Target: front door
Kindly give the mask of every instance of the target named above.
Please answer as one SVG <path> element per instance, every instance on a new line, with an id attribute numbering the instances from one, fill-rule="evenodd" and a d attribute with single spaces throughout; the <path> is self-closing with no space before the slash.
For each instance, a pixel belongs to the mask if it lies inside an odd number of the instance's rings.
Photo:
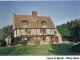
<path id="1" fill-rule="evenodd" d="M 54 37 L 50 37 L 50 43 L 54 43 Z"/>

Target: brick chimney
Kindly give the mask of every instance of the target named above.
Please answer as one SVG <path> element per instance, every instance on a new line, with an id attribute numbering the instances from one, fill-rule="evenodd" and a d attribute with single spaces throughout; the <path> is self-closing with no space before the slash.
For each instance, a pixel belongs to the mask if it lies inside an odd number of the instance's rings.
<path id="1" fill-rule="evenodd" d="M 37 17 L 37 12 L 36 11 L 32 11 L 33 20 L 34 19 L 38 18 Z"/>

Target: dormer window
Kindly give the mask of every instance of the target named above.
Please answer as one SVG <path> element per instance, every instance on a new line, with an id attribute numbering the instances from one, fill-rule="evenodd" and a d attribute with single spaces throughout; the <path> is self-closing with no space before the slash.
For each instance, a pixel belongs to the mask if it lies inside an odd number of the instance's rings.
<path id="1" fill-rule="evenodd" d="M 26 21 L 22 21 L 22 26 L 27 26 L 28 24 L 28 22 Z"/>
<path id="2" fill-rule="evenodd" d="M 41 22 L 42 26 L 46 26 L 46 21 L 43 21 Z"/>

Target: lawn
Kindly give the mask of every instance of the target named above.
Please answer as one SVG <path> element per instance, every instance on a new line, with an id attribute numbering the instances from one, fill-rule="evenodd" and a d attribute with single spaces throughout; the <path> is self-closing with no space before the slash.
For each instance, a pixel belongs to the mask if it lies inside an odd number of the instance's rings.
<path id="1" fill-rule="evenodd" d="M 80 53 L 76 53 L 72 51 L 71 50 L 72 44 L 65 43 L 63 44 L 49 44 L 39 45 L 25 46 L 18 46 L 4 47 L 0 47 L 0 55 L 3 56 L 7 56 L 5 55 L 10 56 L 35 56 L 33 55 L 37 56 L 35 55 L 41 56 L 48 55 L 52 56 L 53 55 L 80 55 Z"/>

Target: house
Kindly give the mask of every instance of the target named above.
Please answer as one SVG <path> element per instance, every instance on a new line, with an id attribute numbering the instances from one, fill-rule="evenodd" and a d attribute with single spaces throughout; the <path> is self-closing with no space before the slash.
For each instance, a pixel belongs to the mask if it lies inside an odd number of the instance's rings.
<path id="1" fill-rule="evenodd" d="M 35 44 L 34 40 L 35 41 L 38 41 L 40 45 L 41 44 L 48 44 L 52 43 L 50 44 L 58 43 L 62 43 L 62 39 L 60 34 L 56 28 L 54 24 L 49 16 L 38 16 L 36 11 L 32 11 L 32 15 L 19 15 L 13 14 L 13 30 L 6 36 L 5 40 L 7 43 L 7 45 L 15 45 L 19 44 L 20 41 L 22 41 L 26 40 L 27 42 L 27 44 Z"/>

